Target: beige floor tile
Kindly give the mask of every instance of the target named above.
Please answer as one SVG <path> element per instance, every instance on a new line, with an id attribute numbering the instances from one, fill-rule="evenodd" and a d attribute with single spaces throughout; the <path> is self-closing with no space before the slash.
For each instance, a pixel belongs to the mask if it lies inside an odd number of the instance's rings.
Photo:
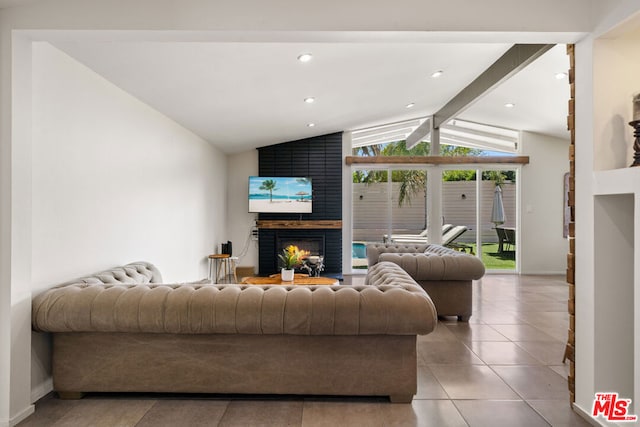
<path id="1" fill-rule="evenodd" d="M 517 341 L 515 343 L 541 362 L 543 365 L 557 365 L 562 364 L 566 343 L 558 341 L 551 342 L 531 341 Z"/>
<path id="2" fill-rule="evenodd" d="M 563 400 L 528 400 L 527 403 L 535 410 L 546 419 L 548 423 L 555 427 L 587 427 L 592 425 L 575 412 L 572 409 L 568 398 Z"/>
<path id="3" fill-rule="evenodd" d="M 125 398 L 117 399 L 98 399 L 85 397 L 59 420 L 52 425 L 56 427 L 120 427 L 135 426 L 156 402 L 155 400 Z"/>
<path id="4" fill-rule="evenodd" d="M 35 408 L 35 413 L 17 425 L 20 427 L 47 427 L 53 425 L 82 401 L 78 400 L 61 400 L 54 396 L 49 395 L 37 402 Z"/>
<path id="5" fill-rule="evenodd" d="M 458 341 L 458 339 L 445 324 L 441 321 L 439 321 L 436 326 L 435 330 L 429 334 L 425 335 L 418 336 L 417 341 L 420 342 L 445 341 Z"/>
<path id="6" fill-rule="evenodd" d="M 455 325 L 447 325 L 447 328 L 462 341 L 469 343 L 475 341 L 508 341 L 508 339 L 492 327 L 488 325 L 472 324 L 466 324 L 462 322 Z"/>
<path id="7" fill-rule="evenodd" d="M 468 426 L 455 406 L 450 400 L 414 400 L 411 405 L 397 404 L 382 405 L 381 410 L 384 426 L 413 427 L 464 427 Z"/>
<path id="8" fill-rule="evenodd" d="M 448 399 L 448 396 L 428 367 L 418 367 L 417 376 L 417 392 L 413 399 Z"/>
<path id="9" fill-rule="evenodd" d="M 186 399 L 174 400 L 167 400 L 161 399 L 149 410 L 136 427 L 173 427 L 182 425 L 192 427 L 217 425 L 223 416 L 229 404 L 229 401 L 205 400 L 207 399 L 197 400 Z"/>
<path id="10" fill-rule="evenodd" d="M 486 365 L 538 365 L 541 363 L 525 351 L 512 342 L 501 342 L 477 341 L 470 344 L 472 350 Z"/>
<path id="11" fill-rule="evenodd" d="M 490 401 L 468 400 L 455 400 L 454 403 L 463 416 L 470 427 L 510 427 L 514 426 L 523 427 L 547 427 L 548 423 L 528 405 L 523 401 Z"/>
<path id="12" fill-rule="evenodd" d="M 325 402 L 305 401 L 303 411 L 302 422 L 302 426 L 307 427 L 364 426 L 383 426 L 381 405 L 393 405 L 389 403 L 331 402 Z M 400 405 L 409 406 L 405 404 L 397 404 Z"/>
<path id="13" fill-rule="evenodd" d="M 486 366 L 462 365 L 434 365 L 429 367 L 434 375 L 451 399 L 518 399 L 519 397 L 490 367 Z"/>
<path id="14" fill-rule="evenodd" d="M 252 425 L 257 426 L 300 426 L 302 422 L 303 407 L 304 401 L 285 401 L 271 400 L 259 401 L 237 400 L 229 403 L 227 408 L 218 425 L 222 427 L 238 426 L 239 427 Z"/>
<path id="15" fill-rule="evenodd" d="M 539 328 L 542 332 L 554 338 L 559 341 L 566 343 L 568 339 L 568 326 L 566 330 L 564 330 L 562 326 L 560 327 L 553 327 L 555 328 L 543 327 Z"/>
<path id="16" fill-rule="evenodd" d="M 520 294 L 517 298 L 519 301 L 527 303 L 556 303 L 561 302 L 556 299 L 547 295 L 546 293 L 534 292 L 528 290 L 520 293 Z"/>
<path id="17" fill-rule="evenodd" d="M 541 329 L 546 328 L 557 329 L 568 328 L 568 314 L 566 310 L 555 312 L 539 311 L 520 312 L 520 316 L 528 323 Z"/>
<path id="18" fill-rule="evenodd" d="M 486 324 L 495 325 L 504 325 L 521 324 L 525 322 L 517 315 L 512 313 L 501 311 L 503 312 L 488 312 L 484 311 L 479 313 L 475 313 L 472 317 Z"/>
<path id="19" fill-rule="evenodd" d="M 539 312 L 552 312 L 567 313 L 567 306 L 566 302 L 564 303 L 556 302 L 550 301 L 552 302 L 521 302 L 521 311 L 526 312 L 532 312 L 530 311 Z"/>
<path id="20" fill-rule="evenodd" d="M 521 324 L 517 325 L 492 325 L 493 328 L 512 341 L 558 341 L 557 339 L 535 327 L 527 324 Z M 566 330 L 562 331 L 566 336 Z"/>
<path id="21" fill-rule="evenodd" d="M 459 341 L 443 341 L 438 343 L 420 342 L 417 343 L 418 355 L 428 367 L 433 364 L 484 364 L 469 348 Z"/>
<path id="22" fill-rule="evenodd" d="M 568 394 L 567 381 L 546 366 L 492 366 L 493 370 L 512 388 L 524 399 L 558 399 L 567 398 Z"/>
<path id="23" fill-rule="evenodd" d="M 570 370 L 569 360 L 564 363 L 566 364 L 560 365 L 550 365 L 549 368 L 560 375 L 566 380 L 568 377 Z"/>

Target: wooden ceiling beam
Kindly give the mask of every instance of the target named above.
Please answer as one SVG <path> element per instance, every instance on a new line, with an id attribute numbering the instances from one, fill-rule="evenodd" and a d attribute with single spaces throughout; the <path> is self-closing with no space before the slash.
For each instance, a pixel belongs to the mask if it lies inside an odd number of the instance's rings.
<path id="1" fill-rule="evenodd" d="M 439 110 L 433 116 L 433 128 L 438 128 L 449 120 L 455 117 L 493 88 L 517 73 L 554 46 L 553 44 L 515 44 L 497 60 Z M 411 148 L 421 141 L 429 132 L 429 128 L 421 126 L 406 138 L 407 148 Z"/>
<path id="2" fill-rule="evenodd" d="M 438 165 L 475 164 L 529 164 L 529 156 L 346 156 L 345 161 L 346 165 L 360 164 L 364 165 L 371 164 L 377 165 L 384 164 L 396 164 L 419 165 L 431 164 Z"/>

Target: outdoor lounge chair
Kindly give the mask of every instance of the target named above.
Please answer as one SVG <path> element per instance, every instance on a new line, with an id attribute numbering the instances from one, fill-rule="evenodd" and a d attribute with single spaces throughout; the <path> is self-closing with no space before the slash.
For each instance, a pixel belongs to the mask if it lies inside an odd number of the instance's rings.
<path id="1" fill-rule="evenodd" d="M 502 227 L 500 226 L 495 228 L 499 239 L 498 250 L 499 253 L 506 251 L 512 250 L 512 245 L 514 248 L 516 243 L 515 232 L 515 228 L 509 227 Z M 506 244 L 506 249 L 504 248 Z"/>
<path id="2" fill-rule="evenodd" d="M 383 242 L 387 243 L 388 242 L 394 242 L 398 241 L 403 242 L 413 239 L 417 239 L 418 241 L 422 241 L 422 238 L 426 240 L 427 236 L 427 229 L 424 229 L 421 233 L 417 234 L 392 234 L 390 239 L 388 234 L 383 235 Z M 444 224 L 442 227 L 442 231 L 443 235 L 453 228 L 453 224 Z"/>
<path id="3" fill-rule="evenodd" d="M 467 226 L 460 225 L 451 227 L 442 237 L 442 246 L 446 246 L 457 250 L 473 252 L 473 251 L 471 246 L 457 243 L 454 241 L 468 230 Z M 394 239 L 394 243 L 415 244 L 427 244 L 427 237 L 410 237 L 408 238 L 400 238 Z"/>
<path id="4" fill-rule="evenodd" d="M 458 250 L 464 252 L 468 251 L 473 254 L 473 248 L 467 244 L 457 243 L 454 241 L 468 230 L 467 226 L 459 225 L 461 226 L 456 226 L 450 229 L 447 233 L 443 234 L 442 241 L 442 245 L 450 248 Z"/>

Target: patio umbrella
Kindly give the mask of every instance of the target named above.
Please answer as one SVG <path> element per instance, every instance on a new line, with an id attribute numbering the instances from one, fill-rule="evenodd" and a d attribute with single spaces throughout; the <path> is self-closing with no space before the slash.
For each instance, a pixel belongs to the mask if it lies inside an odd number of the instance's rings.
<path id="1" fill-rule="evenodd" d="M 491 220 L 496 226 L 500 225 L 504 223 L 506 219 L 503 202 L 502 195 L 502 191 L 500 186 L 496 185 L 494 192 L 494 195 L 492 209 Z"/>

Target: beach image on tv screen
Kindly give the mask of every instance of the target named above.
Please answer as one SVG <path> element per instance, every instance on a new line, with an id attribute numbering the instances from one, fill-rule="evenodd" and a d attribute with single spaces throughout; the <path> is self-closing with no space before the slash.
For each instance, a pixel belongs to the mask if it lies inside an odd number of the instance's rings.
<path id="1" fill-rule="evenodd" d="M 297 177 L 257 177 L 253 176 L 249 178 L 249 212 L 257 212 L 312 213 L 312 187 L 311 180 L 307 178 Z"/>

